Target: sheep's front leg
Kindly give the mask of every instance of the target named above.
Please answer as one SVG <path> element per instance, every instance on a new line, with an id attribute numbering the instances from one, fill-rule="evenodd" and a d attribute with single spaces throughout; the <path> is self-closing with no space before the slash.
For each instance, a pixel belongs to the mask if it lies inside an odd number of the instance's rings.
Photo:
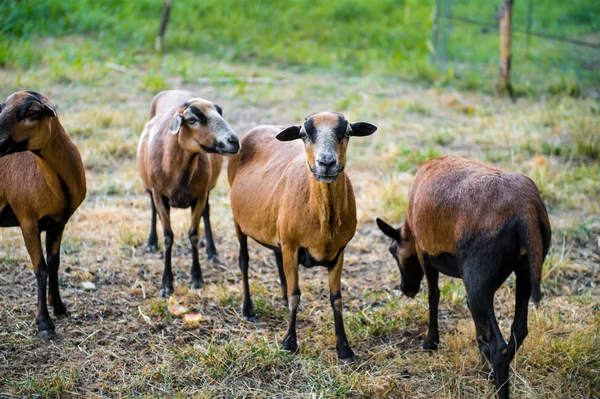
<path id="1" fill-rule="evenodd" d="M 355 362 L 356 360 L 353 352 L 349 345 L 345 331 L 342 314 L 343 308 L 343 304 L 341 292 L 341 277 L 343 266 L 344 253 L 341 253 L 335 266 L 328 271 L 328 277 L 330 292 L 330 300 L 334 315 L 336 340 L 336 347 L 341 365 L 342 364 Z"/>
<path id="2" fill-rule="evenodd" d="M 171 261 L 172 255 L 173 237 L 174 237 L 170 221 L 170 207 L 167 198 L 163 196 L 158 192 L 153 190 L 153 198 L 164 232 L 164 266 L 161 289 L 159 295 L 160 298 L 166 298 L 172 295 L 173 291 L 173 277 Z"/>
<path id="3" fill-rule="evenodd" d="M 284 337 L 282 347 L 287 350 L 294 353 L 298 350 L 296 331 L 296 321 L 297 311 L 301 297 L 301 293 L 299 288 L 298 267 L 298 259 L 297 248 L 293 248 L 282 246 L 283 267 L 287 285 L 289 310 L 288 331 Z"/>
<path id="4" fill-rule="evenodd" d="M 30 220 L 20 221 L 23 235 L 26 247 L 31 259 L 37 282 L 37 295 L 38 299 L 36 319 L 38 327 L 39 338 L 48 339 L 55 337 L 55 327 L 49 315 L 47 304 L 47 292 L 48 270 L 43 254 L 40 236 L 40 232 L 36 221 Z"/>
<path id="5" fill-rule="evenodd" d="M 196 199 L 192 205 L 191 210 L 191 224 L 189 232 L 189 236 L 191 247 L 192 255 L 191 278 L 190 288 L 195 289 L 199 289 L 204 287 L 204 282 L 199 262 L 198 252 L 199 236 L 198 230 L 204 207 L 208 203 L 206 197 L 203 196 Z"/>
<path id="6" fill-rule="evenodd" d="M 439 343 L 438 313 L 438 309 L 440 297 L 440 292 L 438 284 L 439 276 L 439 272 L 432 267 L 426 264 L 425 271 L 428 288 L 429 319 L 428 335 L 423 343 L 423 348 L 426 350 L 434 350 L 438 349 Z"/>

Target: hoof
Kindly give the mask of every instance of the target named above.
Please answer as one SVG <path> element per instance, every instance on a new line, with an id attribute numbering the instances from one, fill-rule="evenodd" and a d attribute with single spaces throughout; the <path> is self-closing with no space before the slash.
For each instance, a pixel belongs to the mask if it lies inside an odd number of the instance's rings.
<path id="1" fill-rule="evenodd" d="M 173 293 L 173 289 L 171 288 L 161 288 L 160 292 L 159 293 L 159 298 L 162 299 L 166 299 L 170 297 Z"/>
<path id="2" fill-rule="evenodd" d="M 353 353 L 351 356 L 343 358 L 339 358 L 339 366 L 346 366 L 351 365 L 356 363 L 357 361 L 357 360 Z"/>
<path id="3" fill-rule="evenodd" d="M 149 253 L 153 253 L 158 251 L 158 245 L 154 243 L 150 244 L 151 243 L 147 244 L 146 251 Z"/>
<path id="4" fill-rule="evenodd" d="M 201 279 L 193 279 L 190 285 L 190 289 L 203 289 L 205 285 L 204 281 Z"/>
<path id="5" fill-rule="evenodd" d="M 429 340 L 427 339 L 423 342 L 422 346 L 424 350 L 437 350 L 438 348 L 438 343 L 433 340 Z"/>
<path id="6" fill-rule="evenodd" d="M 282 348 L 287 351 L 288 351 L 293 354 L 297 353 L 298 349 L 297 341 L 295 337 L 293 338 L 286 336 L 283 341 L 282 344 Z"/>
<path id="7" fill-rule="evenodd" d="M 44 340 L 48 340 L 52 339 L 56 337 L 56 334 L 54 330 L 47 329 L 45 330 L 40 330 L 38 333 L 39 338 L 43 339 Z"/>
<path id="8" fill-rule="evenodd" d="M 255 322 L 256 320 L 256 314 L 254 310 L 252 305 L 246 308 L 243 307 L 242 310 L 243 319 L 249 322 Z"/>
<path id="9" fill-rule="evenodd" d="M 66 307 L 62 302 L 60 305 L 56 306 L 53 307 L 53 312 L 55 316 L 63 318 L 66 317 L 70 316 L 70 312 L 69 312 Z"/>
<path id="10" fill-rule="evenodd" d="M 199 249 L 200 248 L 204 248 L 206 245 L 205 241 L 202 239 L 201 239 L 198 244 Z"/>
<path id="11" fill-rule="evenodd" d="M 214 265 L 223 265 L 218 255 L 219 254 L 216 254 L 208 256 L 208 260 L 209 264 Z"/>

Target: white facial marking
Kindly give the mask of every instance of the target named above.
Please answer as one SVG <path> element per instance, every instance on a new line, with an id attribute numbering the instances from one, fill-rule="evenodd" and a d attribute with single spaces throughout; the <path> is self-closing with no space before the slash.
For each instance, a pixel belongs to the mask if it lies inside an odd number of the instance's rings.
<path id="1" fill-rule="evenodd" d="M 208 122 L 208 126 L 215 136 L 216 140 L 224 142 L 230 137 L 233 132 L 231 128 L 219 113 L 216 109 L 211 109 L 206 115 Z"/>
<path id="2" fill-rule="evenodd" d="M 335 132 L 331 126 L 324 126 L 317 129 L 317 139 L 315 145 L 315 157 L 317 161 L 319 159 L 319 155 L 323 152 L 331 153 L 335 156 L 337 161 L 337 139 L 335 136 Z"/>

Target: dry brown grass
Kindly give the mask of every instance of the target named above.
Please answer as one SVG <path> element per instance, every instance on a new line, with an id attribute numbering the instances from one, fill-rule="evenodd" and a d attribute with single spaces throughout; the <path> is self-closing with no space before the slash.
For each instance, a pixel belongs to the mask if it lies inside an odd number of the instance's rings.
<path id="1" fill-rule="evenodd" d="M 440 311 L 441 349 L 433 354 L 419 349 L 428 323 L 426 295 L 423 291 L 412 301 L 398 290 L 399 273 L 373 220 L 378 216 L 400 223 L 412 177 L 419 164 L 435 154 L 458 153 L 526 173 L 536 180 L 548 203 L 555 232 L 553 248 L 546 263 L 542 308 L 531 310 L 529 335 L 514 362 L 510 380 L 515 398 L 591 398 L 600 396 L 600 276 L 599 221 L 600 167 L 589 147 L 576 145 L 598 135 L 597 105 L 586 99 L 551 98 L 535 101 L 521 100 L 515 105 L 501 98 L 420 88 L 369 77 L 344 79 L 326 75 L 286 75 L 287 85 L 197 84 L 189 76 L 201 77 L 206 70 L 219 70 L 223 76 L 283 77 L 281 71 L 226 65 L 195 56 L 185 82 L 176 76 L 175 60 L 150 57 L 144 70 L 125 75 L 98 63 L 75 71 L 68 81 L 55 76 L 56 68 L 43 67 L 26 74 L 0 69 L 2 99 L 16 89 L 33 89 L 48 95 L 59 107 L 60 118 L 82 153 L 87 171 L 89 195 L 66 228 L 60 277 L 63 296 L 72 316 L 56 321 L 58 338 L 48 343 L 35 338 L 35 282 L 19 229 L 0 229 L 0 393 L 22 397 L 309 397 L 493 398 L 493 382 L 488 377 L 489 369 L 480 364 L 473 325 L 465 303 L 462 283 L 443 277 Z M 230 215 L 227 183 L 224 172 L 210 201 L 217 247 L 226 267 L 210 267 L 202 250 L 201 262 L 208 287 L 198 293 L 187 290 L 191 262 L 187 237 L 189 211 L 173 211 L 176 300 L 206 317 L 198 326 L 189 326 L 167 313 L 166 303 L 157 299 L 162 269 L 162 256 L 143 252 L 149 221 L 149 204 L 135 171 L 135 154 L 138 137 L 155 89 L 145 71 L 158 70 L 161 65 L 168 87 L 184 87 L 221 104 L 231 125 L 241 134 L 259 123 L 290 124 L 318 110 L 339 110 L 352 120 L 370 120 L 381 127 L 372 138 L 355 139 L 350 145 L 348 170 L 355 186 L 360 226 L 347 251 L 343 278 L 346 328 L 360 364 L 339 369 L 335 353 L 333 324 L 324 270 L 302 269 L 303 306 L 298 323 L 301 352 L 294 357 L 279 350 L 287 312 L 280 300 L 276 271 L 271 253 L 253 243 L 250 248 L 252 292 L 260 319 L 254 325 L 241 319 L 241 284 L 237 264 L 237 245 Z M 502 330 L 509 332 L 514 303 L 514 282 L 512 277 L 497 294 L 496 305 Z M 81 282 L 91 279 L 99 290 L 84 293 Z"/>

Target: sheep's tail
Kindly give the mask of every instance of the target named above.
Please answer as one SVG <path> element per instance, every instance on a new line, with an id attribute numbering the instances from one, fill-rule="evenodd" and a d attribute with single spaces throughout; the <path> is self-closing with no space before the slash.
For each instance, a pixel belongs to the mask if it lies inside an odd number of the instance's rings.
<path id="1" fill-rule="evenodd" d="M 522 246 L 526 248 L 530 272 L 531 290 L 531 297 L 537 308 L 542 297 L 541 290 L 542 267 L 550 245 L 551 237 L 551 230 L 547 215 L 544 208 L 544 214 L 539 218 L 533 218 L 525 223 L 524 233 L 522 236 Z"/>

